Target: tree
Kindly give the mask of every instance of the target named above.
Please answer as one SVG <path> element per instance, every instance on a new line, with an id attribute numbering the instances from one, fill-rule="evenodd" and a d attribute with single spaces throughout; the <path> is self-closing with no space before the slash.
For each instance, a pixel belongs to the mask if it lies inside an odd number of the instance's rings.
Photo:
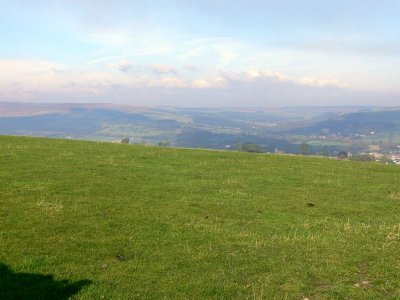
<path id="1" fill-rule="evenodd" d="M 264 152 L 263 149 L 259 145 L 251 143 L 244 143 L 246 144 L 242 144 L 240 150 L 245 152 L 249 152 L 260 153 Z"/>
<path id="2" fill-rule="evenodd" d="M 121 139 L 121 143 L 125 144 L 129 144 L 130 140 L 128 137 L 124 137 L 126 138 Z"/>
<path id="3" fill-rule="evenodd" d="M 349 153 L 346 151 L 340 151 L 338 154 L 338 159 L 347 159 L 349 157 Z"/>
<path id="4" fill-rule="evenodd" d="M 171 146 L 171 142 L 169 141 L 160 141 L 157 145 L 160 147 L 169 147 Z"/>
<path id="5" fill-rule="evenodd" d="M 299 146 L 299 150 L 300 154 L 305 155 L 307 155 L 309 153 L 310 147 L 307 143 L 303 143 Z"/>

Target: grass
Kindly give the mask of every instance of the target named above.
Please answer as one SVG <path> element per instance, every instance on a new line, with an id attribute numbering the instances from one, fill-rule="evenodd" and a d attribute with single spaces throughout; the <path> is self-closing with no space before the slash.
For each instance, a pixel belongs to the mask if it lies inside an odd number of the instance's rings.
<path id="1" fill-rule="evenodd" d="M 364 299 L 400 299 L 400 167 L 370 163 L 361 163 L 309 157 L 182 149 L 166 149 L 151 147 L 89 142 L 16 137 L 0 137 L 0 264 L 0 298 L 31 299 L 43 299 L 43 288 L 49 285 L 54 296 L 54 287 L 61 288 L 56 293 L 75 299 Z M 13 282 L 19 276 L 36 279 L 26 285 L 26 280 Z M 35 294 L 35 285 L 41 276 L 47 279 L 37 286 L 40 291 Z M 8 282 L 7 289 L 1 283 Z"/>

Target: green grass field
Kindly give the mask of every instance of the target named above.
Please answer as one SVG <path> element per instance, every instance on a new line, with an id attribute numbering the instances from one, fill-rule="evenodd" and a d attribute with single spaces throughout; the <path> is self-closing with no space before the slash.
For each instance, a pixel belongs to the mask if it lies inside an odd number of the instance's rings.
<path id="1" fill-rule="evenodd" d="M 291 299 L 400 299 L 400 167 L 369 163 L 349 162 L 323 158 L 181 149 L 166 149 L 151 147 L 89 142 L 0 136 L 0 299 Z"/>

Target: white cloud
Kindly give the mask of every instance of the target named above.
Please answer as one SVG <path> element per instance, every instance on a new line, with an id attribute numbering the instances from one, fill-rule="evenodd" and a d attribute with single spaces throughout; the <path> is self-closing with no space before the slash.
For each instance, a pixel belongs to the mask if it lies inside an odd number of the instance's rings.
<path id="1" fill-rule="evenodd" d="M 177 74 L 177 73 L 176 69 L 171 66 L 167 65 L 157 64 L 153 65 L 152 66 L 152 72 L 155 74 Z"/>
<path id="2" fill-rule="evenodd" d="M 216 78 L 208 79 L 197 79 L 191 82 L 191 87 L 195 89 L 223 89 L 228 88 L 228 81 L 221 77 L 214 77 Z"/>
<path id="3" fill-rule="evenodd" d="M 120 71 L 124 72 L 128 72 L 135 66 L 132 63 L 126 60 L 121 60 L 120 62 L 119 60 L 118 66 L 117 66 Z"/>
<path id="4" fill-rule="evenodd" d="M 36 74 L 50 71 L 55 70 L 64 69 L 64 65 L 56 62 L 44 60 L 0 60 L 0 73 L 1 79 L 7 79 L 7 77 L 13 77 L 17 75 L 22 75 L 26 76 L 32 74 Z"/>
<path id="5" fill-rule="evenodd" d="M 386 95 L 353 90 L 347 83 L 333 78 L 295 77 L 285 74 L 268 70 L 223 71 L 190 73 L 188 77 L 171 65 L 136 65 L 128 60 L 119 60 L 110 67 L 99 69 L 94 66 L 86 66 L 82 69 L 76 68 L 68 68 L 64 65 L 56 62 L 35 60 L 0 60 L 0 99 L 10 101 L 106 102 L 123 103 L 142 105 L 210 106 L 246 106 L 297 105 L 325 105 L 373 103 Z M 393 90 L 387 97 L 387 103 L 391 103 L 400 90 Z M 141 72 L 129 72 L 132 68 Z M 160 73 L 153 74 L 155 70 Z"/>
<path id="6" fill-rule="evenodd" d="M 194 72 L 198 71 L 198 67 L 196 65 L 192 64 L 185 64 L 184 67 L 188 70 L 192 72 Z"/>
<path id="7" fill-rule="evenodd" d="M 269 70 L 265 71 L 253 70 L 241 72 L 231 72 L 221 71 L 222 76 L 229 81 L 238 82 L 238 81 L 247 82 L 257 81 L 261 80 L 266 79 L 272 80 L 277 82 L 290 83 L 301 86 L 314 87 L 314 88 L 323 87 L 348 88 L 349 86 L 347 83 L 338 79 L 323 79 L 308 77 L 295 78 L 278 72 L 274 72 Z"/>

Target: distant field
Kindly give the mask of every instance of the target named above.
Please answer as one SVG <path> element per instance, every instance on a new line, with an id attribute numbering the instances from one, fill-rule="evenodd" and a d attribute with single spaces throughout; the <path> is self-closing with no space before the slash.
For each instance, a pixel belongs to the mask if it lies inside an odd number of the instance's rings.
<path id="1" fill-rule="evenodd" d="M 146 299 L 400 299 L 400 167 L 308 157 L 200 150 L 174 149 L 78 141 L 0 136 L 0 299 Z"/>

